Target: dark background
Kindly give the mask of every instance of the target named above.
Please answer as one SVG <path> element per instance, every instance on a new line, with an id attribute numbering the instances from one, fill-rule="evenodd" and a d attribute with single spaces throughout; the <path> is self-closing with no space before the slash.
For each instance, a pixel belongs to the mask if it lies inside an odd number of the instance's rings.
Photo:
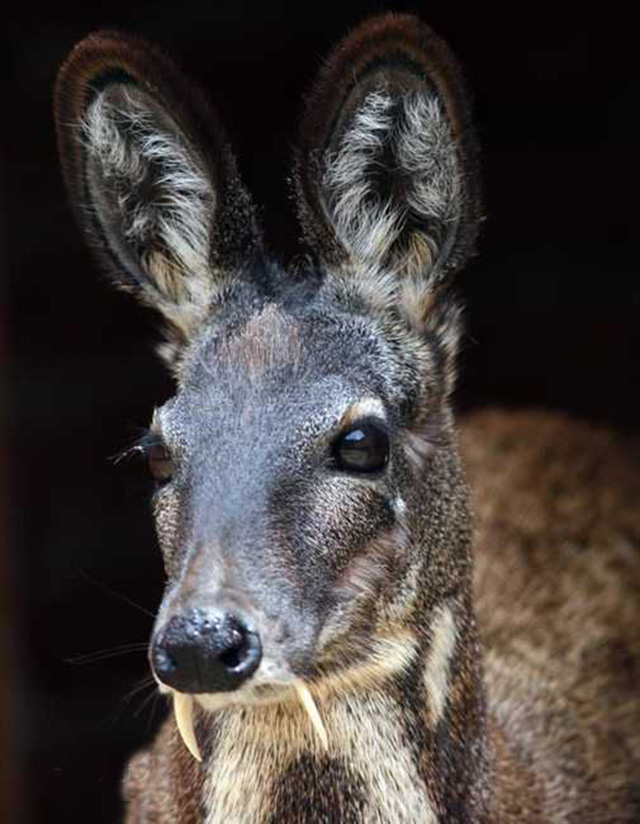
<path id="1" fill-rule="evenodd" d="M 0 770 L 10 768 L 15 807 L 2 821 L 106 823 L 117 819 L 119 777 L 127 755 L 147 738 L 162 714 L 148 686 L 132 696 L 135 686 L 148 675 L 143 647 L 162 588 L 162 571 L 145 505 L 146 483 L 141 467 L 109 461 L 147 424 L 152 408 L 172 391 L 153 350 L 156 322 L 152 315 L 107 287 L 75 227 L 59 178 L 51 115 L 51 90 L 57 68 L 75 42 L 95 28 L 120 27 L 157 41 L 209 90 L 233 139 L 244 176 L 261 207 L 269 245 L 288 258 L 297 249 L 298 232 L 289 207 L 285 185 L 302 97 L 329 46 L 364 15 L 390 8 L 415 11 L 447 38 L 463 61 L 475 99 L 484 159 L 487 216 L 478 257 L 459 282 L 468 303 L 469 332 L 457 405 L 464 410 L 491 403 L 545 406 L 635 432 L 640 410 L 640 285 L 637 277 L 640 108 L 640 72 L 633 24 L 610 3 L 587 12 L 587 5 L 509 4 L 510 12 L 484 3 L 382 4 L 346 1 L 334 6 L 222 0 L 206 4 L 110 0 L 81 7 L 54 3 L 36 10 L 31 4 L 14 5 L 3 45 L 0 176 L 1 264 L 0 367 L 5 366 L 0 407 L 5 456 L 0 493 L 10 551 L 0 556 L 0 645 L 4 645 L 0 697 L 8 690 L 12 701 L 0 724 Z M 94 661 L 86 655 L 136 642 L 139 649 Z"/>

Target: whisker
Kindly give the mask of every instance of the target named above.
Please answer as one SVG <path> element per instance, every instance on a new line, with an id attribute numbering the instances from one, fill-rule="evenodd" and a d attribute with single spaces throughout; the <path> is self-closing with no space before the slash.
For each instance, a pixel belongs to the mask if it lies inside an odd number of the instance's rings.
<path id="1" fill-rule="evenodd" d="M 124 714 L 125 710 L 133 699 L 138 696 L 146 690 L 151 690 L 150 694 L 144 698 L 142 703 L 143 707 L 147 705 L 149 701 L 156 693 L 156 683 L 154 677 L 147 675 L 139 679 L 127 693 L 120 698 L 111 718 L 111 725 L 113 726 L 118 723 Z M 131 718 L 131 711 L 127 708 L 127 717 Z M 134 717 L 138 714 L 137 710 Z"/>
<path id="2" fill-rule="evenodd" d="M 134 717 L 136 718 L 140 716 L 144 710 L 148 708 L 150 703 L 152 703 L 151 711 L 150 716 L 152 716 L 157 706 L 157 703 L 161 696 L 157 689 L 148 694 L 141 703 L 138 709 L 134 713 Z"/>
<path id="3" fill-rule="evenodd" d="M 155 620 L 155 614 L 148 610 L 125 595 L 114 590 L 106 584 L 95 579 L 84 570 L 82 568 L 78 568 L 78 572 L 83 575 L 86 579 L 109 595 L 133 607 Z"/>
<path id="4" fill-rule="evenodd" d="M 81 664 L 87 664 L 112 658 L 122 655 L 134 652 L 145 652 L 148 648 L 148 642 L 138 642 L 134 643 L 126 644 L 100 650 L 94 651 L 70 658 L 64 659 L 66 663 L 74 665 Z"/>
<path id="5" fill-rule="evenodd" d="M 153 693 L 153 697 L 151 709 L 148 716 L 147 727 L 147 732 L 149 732 L 151 728 L 153 721 L 158 709 L 158 707 L 161 703 L 161 699 L 164 697 L 158 692 Z M 166 702 L 164 706 L 167 706 Z"/>
<path id="6" fill-rule="evenodd" d="M 122 697 L 121 702 L 124 703 L 130 703 L 132 699 L 147 688 L 149 688 L 157 686 L 155 680 L 152 676 L 148 675 L 141 679 Z M 151 695 L 155 694 L 155 691 L 151 693 Z M 144 700 L 148 700 L 148 698 Z"/>

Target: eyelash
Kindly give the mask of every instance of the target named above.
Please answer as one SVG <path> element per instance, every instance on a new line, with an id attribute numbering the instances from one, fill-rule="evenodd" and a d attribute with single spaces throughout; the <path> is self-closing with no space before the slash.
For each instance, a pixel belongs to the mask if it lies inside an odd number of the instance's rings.
<path id="1" fill-rule="evenodd" d="M 164 445 L 164 443 L 158 434 L 150 430 L 145 430 L 141 436 L 132 444 L 113 456 L 112 460 L 114 464 L 118 464 L 126 460 L 133 458 L 139 458 L 146 459 L 150 449 L 155 445 Z"/>
<path id="2" fill-rule="evenodd" d="M 173 472 L 172 456 L 164 441 L 158 433 L 148 429 L 136 442 L 114 457 L 113 462 L 117 463 L 135 456 L 143 461 L 147 466 L 147 470 L 151 476 L 157 491 L 166 485 L 172 480 Z"/>

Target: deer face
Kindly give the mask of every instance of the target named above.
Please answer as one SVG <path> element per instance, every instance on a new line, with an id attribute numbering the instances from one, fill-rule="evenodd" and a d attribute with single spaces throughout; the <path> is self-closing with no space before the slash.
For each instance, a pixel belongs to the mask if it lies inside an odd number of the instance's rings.
<path id="1" fill-rule="evenodd" d="M 177 394 L 155 412 L 144 449 L 157 485 L 152 506 L 169 579 L 152 638 L 150 658 L 158 682 L 175 692 L 196 694 L 203 706 L 279 700 L 296 680 L 347 687 L 404 666 L 421 640 L 413 624 L 444 579 L 442 569 L 452 562 L 451 522 L 464 504 L 453 447 L 448 405 L 459 333 L 459 310 L 448 290 L 449 273 L 465 261 L 475 238 L 478 206 L 475 182 L 468 169 L 474 155 L 458 73 L 446 46 L 412 18 L 388 15 L 363 26 L 334 53 L 309 100 L 296 167 L 297 205 L 310 255 L 305 269 L 287 273 L 264 255 L 252 204 L 241 184 L 221 127 L 198 92 L 155 49 L 132 38 L 107 33 L 92 36 L 79 45 L 61 72 L 58 90 L 59 138 L 66 175 L 83 223 L 118 283 L 163 314 L 169 337 L 161 352 L 177 377 Z"/>
<path id="2" fill-rule="evenodd" d="M 215 333 L 205 337 L 185 370 L 184 383 L 178 395 L 155 414 L 150 443 L 151 466 L 160 454 L 160 479 L 155 501 L 157 525 L 171 580 L 158 621 L 154 665 L 163 681 L 166 639 L 186 616 L 198 614 L 183 630 L 191 631 L 196 620 L 218 620 L 225 634 L 227 617 L 244 631 L 246 646 L 236 652 L 246 653 L 251 685 L 318 676 L 322 668 L 332 667 L 322 654 L 335 653 L 350 666 L 362 660 L 371 644 L 372 629 L 383 616 L 382 594 L 391 597 L 408 563 L 407 501 L 422 458 L 414 455 L 416 438 L 409 431 L 418 393 L 419 355 L 430 367 L 432 381 L 439 370 L 426 345 L 411 358 L 387 339 L 384 321 L 339 311 L 319 293 L 291 311 L 269 302 L 228 327 L 220 320 Z M 236 665 L 232 675 L 209 668 L 212 682 L 193 683 L 196 693 L 235 689 L 246 670 Z M 436 409 L 440 398 L 429 398 Z"/>

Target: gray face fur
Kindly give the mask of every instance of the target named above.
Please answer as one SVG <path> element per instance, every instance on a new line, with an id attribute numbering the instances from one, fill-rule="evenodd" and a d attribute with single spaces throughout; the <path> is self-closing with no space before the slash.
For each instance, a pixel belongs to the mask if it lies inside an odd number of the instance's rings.
<path id="1" fill-rule="evenodd" d="M 172 476 L 154 495 L 154 514 L 168 574 L 167 590 L 155 624 L 158 634 L 179 611 L 211 607 L 241 611 L 261 635 L 262 664 L 240 692 L 226 695 L 228 701 L 256 700 L 295 676 L 314 681 L 385 666 L 380 646 L 401 627 L 411 628 L 411 646 L 424 644 L 425 610 L 454 593 L 466 574 L 467 525 L 466 493 L 456 457 L 448 402 L 454 381 L 461 313 L 448 288 L 449 273 L 463 264 L 472 247 L 477 225 L 476 196 L 465 166 L 472 150 L 457 70 L 443 44 L 431 35 L 429 59 L 421 34 L 372 27 L 370 65 L 354 48 L 353 67 L 345 72 L 339 54 L 322 75 L 306 114 L 296 170 L 297 206 L 310 254 L 304 267 L 288 273 L 264 255 L 255 214 L 217 120 L 180 73 L 154 49 L 135 40 L 95 35 L 95 49 L 117 60 L 117 72 L 82 67 L 78 90 L 60 105 L 62 123 L 81 113 L 79 130 L 61 133 L 61 146 L 86 225 L 119 283 L 164 315 L 169 337 L 161 352 L 177 377 L 178 393 L 153 415 L 152 437 L 171 456 Z M 388 465 L 374 473 L 353 473 L 335 464 L 334 445 L 341 435 L 366 421 L 389 436 Z M 377 40 L 405 38 L 376 56 Z M 434 54 L 442 65 L 429 77 Z"/>
<path id="2" fill-rule="evenodd" d="M 427 561 L 411 552 L 410 541 L 414 488 L 444 435 L 442 354 L 437 345 L 414 335 L 391 314 L 348 311 L 321 287 L 299 298 L 267 300 L 254 297 L 226 308 L 204 331 L 184 361 L 181 390 L 155 415 L 152 428 L 173 454 L 174 478 L 154 498 L 157 526 L 171 581 L 157 624 L 160 629 L 176 610 L 195 607 L 236 605 L 252 616 L 263 640 L 264 659 L 252 685 L 299 676 L 311 679 L 336 663 L 351 667 L 367 656 L 376 632 L 411 610 L 406 591 L 408 566 Z M 375 421 L 390 434 L 390 462 L 382 472 L 361 475 L 336 468 L 331 445 L 347 429 L 362 421 Z"/>

